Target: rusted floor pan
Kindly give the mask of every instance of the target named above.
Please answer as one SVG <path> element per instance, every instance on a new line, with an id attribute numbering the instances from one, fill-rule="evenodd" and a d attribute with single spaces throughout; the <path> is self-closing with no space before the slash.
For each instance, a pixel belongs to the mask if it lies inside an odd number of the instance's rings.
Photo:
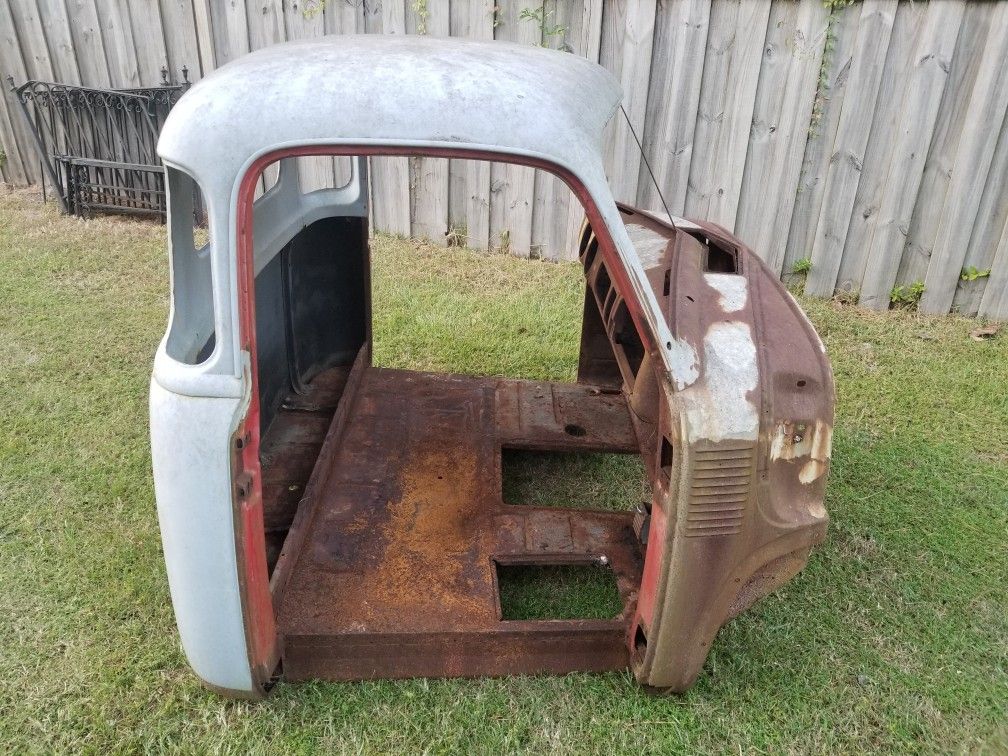
<path id="1" fill-rule="evenodd" d="M 493 675 L 621 668 L 627 664 L 625 627 L 640 580 L 641 558 L 632 527 L 632 514 L 509 506 L 501 503 L 501 445 L 526 448 L 637 451 L 623 396 L 586 387 L 367 369 L 352 400 L 336 452 L 318 462 L 309 485 L 311 514 L 298 526 L 305 531 L 300 553 L 283 555 L 285 578 L 277 596 L 279 626 L 284 639 L 284 676 L 288 679 L 359 679 L 384 677 Z M 603 556 L 612 567 L 624 605 L 623 616 L 608 620 L 501 621 L 494 564 L 571 564 L 599 562 Z"/>

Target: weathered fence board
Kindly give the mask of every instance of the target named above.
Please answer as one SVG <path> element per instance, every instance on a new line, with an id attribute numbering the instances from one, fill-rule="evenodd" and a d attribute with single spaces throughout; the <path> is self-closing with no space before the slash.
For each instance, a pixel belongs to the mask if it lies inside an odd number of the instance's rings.
<path id="1" fill-rule="evenodd" d="M 68 18 L 72 44 L 72 56 L 76 58 L 82 83 L 86 86 L 98 88 L 107 88 L 111 86 L 110 72 L 100 28 L 95 0 L 67 0 Z"/>
<path id="2" fill-rule="evenodd" d="M 212 30 L 216 64 L 219 66 L 250 52 L 250 31 L 245 0 L 209 0 L 209 8 L 213 19 Z"/>
<path id="3" fill-rule="evenodd" d="M 409 235 L 411 228 L 410 211 L 411 207 L 408 158 L 392 157 L 376 157 L 370 159 L 374 226 L 376 230 L 405 235 Z M 365 6 L 365 28 L 368 33 L 405 34 L 405 0 L 389 0 L 385 2 Z"/>
<path id="4" fill-rule="evenodd" d="M 163 24 L 160 6 L 157 0 L 128 0 L 130 25 L 136 51 L 138 72 L 141 86 L 153 86 L 161 80 L 161 69 L 169 66 L 168 54 L 163 32 Z M 191 82 L 200 79 L 200 67 L 198 57 L 188 64 Z"/>
<path id="5" fill-rule="evenodd" d="M 6 157 L 3 168 L 4 180 L 14 185 L 38 182 L 41 176 L 34 151 L 16 100 L 10 91 L 6 80 L 0 79 L 3 95 L 0 99 L 0 136 Z M 10 8 L 7 3 L 0 3 L 0 67 L 5 74 L 10 75 L 19 83 L 27 77 L 18 48 L 18 41 Z"/>
<path id="6" fill-rule="evenodd" d="M 664 203 L 672 214 L 682 214 L 684 209 L 699 99 L 710 12 L 711 0 L 681 0 L 673 3 L 662 3 L 656 21 L 645 126 L 642 132 L 642 142 L 650 165 L 661 187 Z M 656 188 L 646 173 L 639 179 L 638 198 L 642 204 L 656 208 L 663 207 Z"/>
<path id="7" fill-rule="evenodd" d="M 491 167 L 490 247 L 505 250 L 518 256 L 529 257 L 531 252 L 532 221 L 535 179 L 535 170 L 521 165 L 493 163 Z M 532 45 L 541 45 L 541 30 L 534 20 L 521 17 L 522 4 L 517 2 L 499 3 L 495 9 L 495 22 L 494 39 Z M 543 8 L 543 2 L 530 3 L 530 9 Z"/>
<path id="8" fill-rule="evenodd" d="M 803 230 L 802 244 L 795 249 L 811 250 L 809 256 L 811 264 L 806 285 L 809 292 L 827 296 L 833 293 L 843 251 L 844 240 L 854 204 L 870 135 L 871 119 L 881 81 L 884 59 L 877 56 L 876 50 L 887 49 L 897 4 L 890 0 L 866 1 L 863 6 L 857 31 L 857 38 L 847 65 L 843 90 L 855 93 L 849 100 L 844 99 L 837 117 L 832 148 L 828 152 L 828 164 L 821 186 L 807 187 L 808 193 L 820 197 L 814 208 L 809 208 L 811 221 Z M 792 236 L 797 232 L 793 223 Z"/>
<path id="9" fill-rule="evenodd" d="M 50 58 L 48 46 L 36 6 L 34 0 L 8 0 L 15 31 L 14 36 L 20 40 L 20 45 L 15 44 L 10 50 L 12 54 L 20 48 L 24 67 L 29 78 L 53 81 L 56 75 Z"/>
<path id="10" fill-rule="evenodd" d="M 199 80 L 202 63 L 196 23 L 200 16 L 199 8 L 194 7 L 193 0 L 160 0 L 160 11 L 170 79 L 172 83 L 178 83 L 181 79 L 181 71 L 184 66 L 189 69 L 191 81 Z M 212 58 L 207 66 L 203 66 L 202 73 L 208 73 L 213 67 Z M 204 46 L 212 43 L 211 39 L 201 40 Z M 149 86 L 159 82 L 143 82 Z M 144 19 L 137 19 L 142 23 Z"/>
<path id="11" fill-rule="evenodd" d="M 995 6 L 987 42 L 981 55 L 982 59 L 1001 64 L 982 66 L 978 71 L 945 202 L 920 304 L 922 311 L 934 313 L 948 312 L 952 304 L 973 230 L 1000 130 L 990 125 L 1003 123 L 1008 105 L 1008 24 L 1008 4 L 1000 3 Z"/>
<path id="12" fill-rule="evenodd" d="M 694 150 L 684 210 L 691 217 L 707 218 L 730 228 L 734 227 L 741 188 L 763 49 L 771 5 L 770 0 L 725 0 L 712 3 L 707 45 L 694 138 Z"/>
<path id="13" fill-rule="evenodd" d="M 960 280 L 953 304 L 958 311 L 968 315 L 976 315 L 987 288 L 990 284 L 990 275 L 983 275 L 987 271 L 991 271 L 995 265 L 995 257 L 1001 233 L 1008 221 L 1008 118 L 1002 125 L 989 173 L 970 238 L 963 267 L 969 274 Z"/>
<path id="14" fill-rule="evenodd" d="M 964 8 L 962 2 L 946 2 L 931 8 L 923 28 L 901 108 L 901 115 L 895 132 L 876 225 L 866 250 L 867 263 L 860 300 L 863 305 L 877 309 L 888 307 L 890 295 L 897 273 L 924 169 L 928 148 L 931 143 L 942 93 L 950 67 L 950 62 Z"/>
<path id="15" fill-rule="evenodd" d="M 983 3 L 969 3 L 964 13 L 937 117 L 933 138 L 928 154 L 903 253 L 896 279 L 898 283 L 909 284 L 925 277 L 933 248 L 955 156 L 981 58 L 975 51 L 983 49 L 989 28 L 991 15 Z M 1000 233 L 999 228 L 994 237 L 995 246 Z"/>
<path id="16" fill-rule="evenodd" d="M 604 14 L 604 0 L 567 0 L 563 13 L 558 14 L 557 23 L 565 28 L 561 49 L 596 61 L 600 54 Z M 548 228 L 550 236 L 541 252 L 543 257 L 549 259 L 570 259 L 574 253 L 574 245 L 583 220 L 584 213 L 580 203 L 561 179 L 550 177 L 553 182 L 552 195 L 552 214 L 542 218 L 542 224 Z"/>
<path id="17" fill-rule="evenodd" d="M 1008 320 L 1008 223 L 1003 227 L 992 267 L 991 274 L 979 306 L 979 315 L 999 320 Z"/>
<path id="18" fill-rule="evenodd" d="M 833 169 L 835 146 L 843 112 L 844 99 L 854 63 L 855 46 L 864 39 L 859 32 L 860 17 L 852 13 L 844 14 L 838 9 L 833 9 L 831 19 L 834 40 L 832 54 L 824 57 L 820 75 L 820 86 L 813 104 L 812 122 L 806 143 L 795 203 L 791 219 L 783 265 L 785 271 L 791 270 L 796 260 L 809 256 L 820 224 L 820 215 L 829 183 L 828 173 Z M 807 289 L 812 281 L 807 281 Z M 857 86 L 851 83 L 852 90 Z"/>
<path id="19" fill-rule="evenodd" d="M 58 81 L 76 85 L 84 84 L 81 77 L 77 53 L 71 33 L 69 19 L 63 0 L 37 0 L 38 17 L 41 23 L 55 77 Z M 87 49 L 82 49 L 80 58 L 90 63 Z"/>
<path id="20" fill-rule="evenodd" d="M 772 9 L 765 48 L 765 58 L 754 109 L 752 133 L 735 228 L 775 272 L 781 272 L 800 171 L 810 126 L 823 48 L 826 40 L 828 14 L 820 3 L 776 3 Z"/>
<path id="21" fill-rule="evenodd" d="M 808 257 L 805 291 L 823 296 L 849 291 L 868 307 L 887 308 L 895 285 L 922 291 L 921 309 L 1008 318 L 1008 65 L 1008 2 L 873 0 L 827 10 L 819 0 L 314 0 L 6 0 L 0 7 L 0 68 L 20 82 L 27 78 L 103 87 L 157 86 L 163 67 L 177 83 L 184 65 L 192 82 L 243 53 L 287 40 L 354 33 L 421 33 L 544 45 L 598 61 L 616 76 L 625 92 L 624 108 L 643 145 L 665 201 L 659 196 L 622 113 L 606 129 L 605 164 L 617 199 L 714 221 L 734 231 L 781 274 Z M 472 160 L 370 158 L 374 229 L 549 259 L 571 259 L 583 212 L 565 184 L 554 176 L 529 168 Z M 3 180 L 16 185 L 41 181 L 38 162 L 17 103 L 5 92 L 0 108 Z M 347 158 L 305 158 L 305 188 L 341 185 L 351 176 Z M 275 181 L 276 167 L 269 168 L 261 189 Z"/>
<path id="22" fill-rule="evenodd" d="M 412 199 L 412 219 L 411 234 L 418 238 L 424 238 L 442 246 L 447 243 L 449 190 L 449 167 L 447 158 L 415 157 L 409 159 L 410 169 L 410 195 Z M 407 12 L 407 33 L 414 34 L 420 33 L 443 37 L 450 35 L 450 12 L 448 0 L 428 0 L 422 5 L 410 3 Z"/>
<path id="23" fill-rule="evenodd" d="M 490 164 L 483 161 L 451 160 L 449 166 L 449 220 L 453 235 L 452 242 L 486 249 L 490 239 Z M 451 35 L 483 40 L 493 39 L 495 16 L 495 0 L 473 0 L 469 3 L 451 2 Z"/>
<path id="24" fill-rule="evenodd" d="M 866 262 L 866 255 L 878 218 L 878 210 L 887 176 L 892 146 L 892 136 L 901 125 L 903 97 L 907 87 L 908 76 L 917 48 L 918 36 L 930 7 L 921 3 L 901 3 L 898 8 L 890 38 L 873 115 L 869 142 L 862 168 L 843 248 L 839 269 L 834 282 L 817 289 L 826 295 L 832 290 L 856 299 L 860 290 Z"/>
<path id="25" fill-rule="evenodd" d="M 140 86 L 140 75 L 134 38 L 130 20 L 129 3 L 125 0 L 97 0 L 96 9 L 107 62 L 110 85 L 116 88 L 136 88 Z"/>
<path id="26" fill-rule="evenodd" d="M 635 203 L 641 166 L 638 147 L 630 127 L 640 136 L 644 134 L 657 6 L 656 0 L 616 0 L 609 3 L 603 25 L 598 60 L 619 79 L 623 94 L 623 109 L 626 115 L 618 112 L 610 122 L 605 151 L 606 166 L 614 196 L 620 201 Z"/>

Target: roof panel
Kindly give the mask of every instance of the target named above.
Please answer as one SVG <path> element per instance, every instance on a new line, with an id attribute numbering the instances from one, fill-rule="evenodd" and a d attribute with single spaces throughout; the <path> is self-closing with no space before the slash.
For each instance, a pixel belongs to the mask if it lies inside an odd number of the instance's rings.
<path id="1" fill-rule="evenodd" d="M 540 155 L 577 173 L 601 174 L 601 132 L 622 98 L 618 82 L 599 65 L 569 53 L 507 43 L 409 36 L 351 35 L 282 44 L 266 48 L 225 65 L 192 87 L 173 109 L 164 126 L 158 147 L 163 159 L 186 168 L 205 186 L 232 186 L 240 169 L 252 158 L 277 147 L 308 143 L 374 143 L 472 146 L 497 151 Z"/>

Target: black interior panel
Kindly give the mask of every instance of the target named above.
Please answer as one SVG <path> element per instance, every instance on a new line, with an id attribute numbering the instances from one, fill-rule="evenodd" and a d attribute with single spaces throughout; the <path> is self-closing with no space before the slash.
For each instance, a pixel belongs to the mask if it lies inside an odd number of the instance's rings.
<path id="1" fill-rule="evenodd" d="M 333 366 L 350 364 L 365 341 L 367 332 L 368 266 L 364 219 L 356 217 L 338 217 L 319 220 L 303 229 L 256 277 L 256 331 L 261 427 L 265 434 L 284 396 L 297 392 L 317 373 Z"/>

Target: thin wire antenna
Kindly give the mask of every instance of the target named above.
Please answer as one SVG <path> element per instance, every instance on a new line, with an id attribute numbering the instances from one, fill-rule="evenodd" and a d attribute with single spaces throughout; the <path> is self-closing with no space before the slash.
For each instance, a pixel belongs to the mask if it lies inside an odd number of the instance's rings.
<path id="1" fill-rule="evenodd" d="M 670 211 L 647 158 L 641 142 L 621 102 L 620 105 L 620 110 L 637 145 L 642 158 L 650 178 L 657 192 L 671 225 L 675 227 L 672 215 Z"/>

